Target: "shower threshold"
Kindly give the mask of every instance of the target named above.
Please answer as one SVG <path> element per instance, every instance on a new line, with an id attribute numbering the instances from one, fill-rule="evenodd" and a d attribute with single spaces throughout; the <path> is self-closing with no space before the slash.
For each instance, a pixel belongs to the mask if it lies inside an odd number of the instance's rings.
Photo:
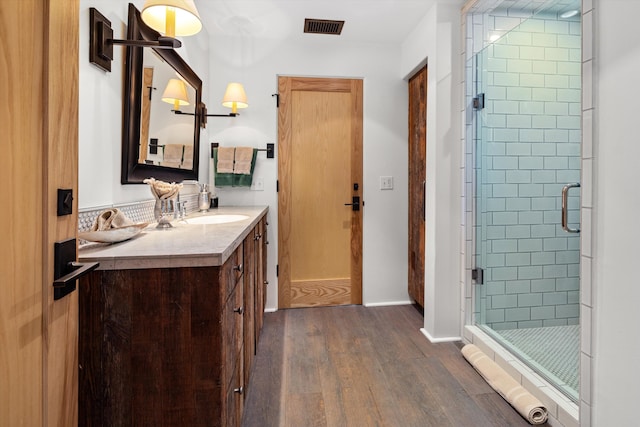
<path id="1" fill-rule="evenodd" d="M 480 348 L 506 371 L 527 390 L 543 402 L 549 413 L 549 416 L 560 423 L 553 425 L 572 426 L 579 425 L 579 409 L 577 403 L 577 393 L 571 393 L 567 390 L 557 386 L 557 380 L 552 382 L 545 374 L 525 358 L 518 356 L 512 344 L 489 328 L 484 328 L 479 325 L 466 325 L 464 331 L 464 340 L 474 344 Z"/>

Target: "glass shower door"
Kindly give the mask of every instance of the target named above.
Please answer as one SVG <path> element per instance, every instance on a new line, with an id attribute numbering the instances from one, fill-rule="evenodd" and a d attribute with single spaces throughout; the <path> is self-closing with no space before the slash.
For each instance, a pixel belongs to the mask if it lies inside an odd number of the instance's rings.
<path id="1" fill-rule="evenodd" d="M 563 211 L 568 230 L 579 229 L 579 191 L 565 185 L 578 183 L 580 179 L 580 55 L 570 51 L 550 51 L 547 47 L 531 45 L 538 39 L 547 44 L 549 39 L 535 36 L 549 26 L 547 18 L 531 18 L 474 56 L 475 81 L 474 112 L 475 210 L 475 322 L 481 327 L 572 398 L 577 400 L 579 347 L 579 234 L 563 230 Z"/>

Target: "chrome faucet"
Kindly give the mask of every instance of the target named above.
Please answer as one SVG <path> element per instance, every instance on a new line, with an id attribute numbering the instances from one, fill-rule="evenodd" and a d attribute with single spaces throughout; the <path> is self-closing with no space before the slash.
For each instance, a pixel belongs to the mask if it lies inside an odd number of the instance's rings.
<path id="1" fill-rule="evenodd" d="M 187 201 L 180 201 L 178 200 L 176 204 L 176 208 L 174 214 L 176 219 L 183 220 L 186 216 L 186 205 Z"/>

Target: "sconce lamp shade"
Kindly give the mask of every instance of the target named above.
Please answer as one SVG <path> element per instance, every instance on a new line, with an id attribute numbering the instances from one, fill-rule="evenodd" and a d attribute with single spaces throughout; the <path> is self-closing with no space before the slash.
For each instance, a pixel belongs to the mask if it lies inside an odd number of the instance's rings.
<path id="1" fill-rule="evenodd" d="M 232 109 L 232 113 L 236 113 L 238 108 L 247 108 L 248 106 L 246 94 L 243 87 L 241 83 L 229 83 L 225 92 L 222 104 L 225 107 Z"/>
<path id="2" fill-rule="evenodd" d="M 174 109 L 179 111 L 179 107 L 189 105 L 189 100 L 186 85 L 184 81 L 179 79 L 170 79 L 164 91 L 161 100 L 174 105 Z"/>
<path id="3" fill-rule="evenodd" d="M 142 9 L 141 16 L 145 24 L 157 31 L 164 34 L 169 37 L 194 35 L 200 31 L 202 27 L 200 17 L 193 0 L 146 0 Z"/>

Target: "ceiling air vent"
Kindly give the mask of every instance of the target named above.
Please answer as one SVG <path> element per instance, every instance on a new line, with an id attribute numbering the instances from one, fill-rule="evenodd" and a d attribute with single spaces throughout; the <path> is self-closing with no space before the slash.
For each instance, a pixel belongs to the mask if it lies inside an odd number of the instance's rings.
<path id="1" fill-rule="evenodd" d="M 304 33 L 321 34 L 340 35 L 345 21 L 330 20 L 314 19 L 305 18 Z"/>

